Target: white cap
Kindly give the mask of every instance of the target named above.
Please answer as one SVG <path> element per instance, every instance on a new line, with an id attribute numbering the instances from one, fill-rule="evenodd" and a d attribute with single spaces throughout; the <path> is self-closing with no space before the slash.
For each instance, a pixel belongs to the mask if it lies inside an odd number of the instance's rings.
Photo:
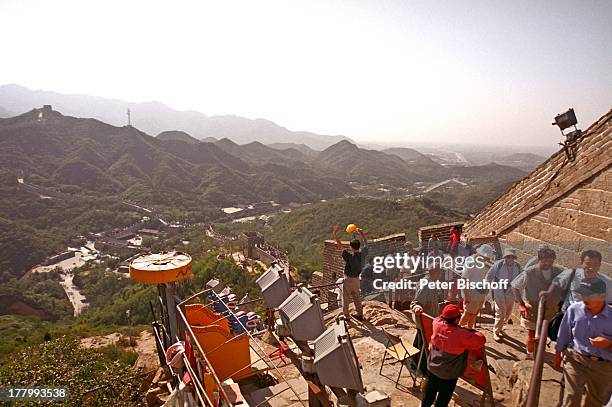
<path id="1" fill-rule="evenodd" d="M 487 244 L 483 244 L 476 249 L 476 253 L 480 255 L 489 259 L 494 259 L 495 257 L 495 251 L 493 247 L 491 245 Z"/>
<path id="2" fill-rule="evenodd" d="M 505 258 L 510 256 L 516 258 L 517 258 L 516 251 L 515 249 L 511 248 L 506 248 L 503 253 L 503 257 Z"/>

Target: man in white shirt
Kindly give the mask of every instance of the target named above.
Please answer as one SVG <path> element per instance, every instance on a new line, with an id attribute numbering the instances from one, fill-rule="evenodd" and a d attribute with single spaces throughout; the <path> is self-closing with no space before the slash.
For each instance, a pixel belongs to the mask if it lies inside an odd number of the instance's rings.
<path id="1" fill-rule="evenodd" d="M 503 258 L 495 262 L 487 274 L 486 279 L 489 282 L 506 282 L 505 288 L 499 288 L 493 289 L 493 298 L 495 302 L 494 340 L 499 342 L 504 335 L 503 329 L 512 313 L 514 302 L 514 297 L 511 290 L 511 282 L 523 271 L 520 265 L 516 260 L 516 253 L 514 249 L 508 248 L 504 250 Z"/>

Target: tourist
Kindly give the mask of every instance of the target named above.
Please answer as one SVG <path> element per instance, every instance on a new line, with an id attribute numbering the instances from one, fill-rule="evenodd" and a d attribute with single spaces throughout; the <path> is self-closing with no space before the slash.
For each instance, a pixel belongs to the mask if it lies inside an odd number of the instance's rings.
<path id="1" fill-rule="evenodd" d="M 419 252 L 418 250 L 414 248 L 414 244 L 411 241 L 407 240 L 404 244 L 404 249 L 408 256 L 412 257 L 416 257 L 419 256 Z"/>
<path id="2" fill-rule="evenodd" d="M 437 234 L 438 233 L 432 233 L 432 234 L 428 241 L 427 248 L 427 253 L 434 256 L 440 254 L 441 246 L 442 244 Z"/>
<path id="3" fill-rule="evenodd" d="M 447 251 L 453 258 L 457 256 L 462 232 L 461 227 L 457 226 L 452 226 L 450 229 L 450 235 L 447 247 Z"/>
<path id="4" fill-rule="evenodd" d="M 524 269 L 530 268 L 538 263 L 538 256 L 536 255 L 527 260 Z M 550 247 L 549 245 L 544 243 L 545 244 L 540 244 L 538 247 L 538 252 L 545 249 L 550 249 Z"/>
<path id="5" fill-rule="evenodd" d="M 605 282 L 599 278 L 583 278 L 574 291 L 581 296 L 582 301 L 571 304 L 564 315 L 560 328 L 555 348 L 559 352 L 563 352 L 564 358 L 563 372 L 565 384 L 563 407 L 580 407 L 583 394 L 586 394 L 584 406 L 603 406 L 609 401 L 612 390 L 612 307 L 605 302 L 607 289 Z M 560 364 L 560 356 L 558 356 L 555 364 L 558 368 Z M 586 393 L 584 390 L 586 384 Z"/>
<path id="6" fill-rule="evenodd" d="M 427 284 L 417 290 L 414 298 L 410 305 L 411 310 L 416 314 L 425 313 L 433 317 L 440 315 L 440 307 L 444 306 L 448 300 L 449 296 L 450 290 L 441 288 L 432 288 Z M 442 261 L 442 257 L 430 258 L 431 264 L 428 270 L 428 275 L 424 277 L 424 280 L 431 281 L 449 281 L 445 278 L 447 273 L 441 267 Z"/>
<path id="7" fill-rule="evenodd" d="M 444 307 L 441 315 L 433 320 L 433 332 L 430 342 L 430 349 L 427 359 L 428 377 L 423 396 L 421 407 L 438 406 L 449 406 L 458 378 L 464 373 L 467 363 L 467 351 L 481 349 L 487 340 L 482 333 L 462 328 L 458 324 L 461 314 L 461 310 L 456 304 L 449 304 Z"/>
<path id="8" fill-rule="evenodd" d="M 356 310 L 356 314 L 351 315 L 358 320 L 363 320 L 363 313 L 360 290 L 360 275 L 362 271 L 362 265 L 364 265 L 363 256 L 367 256 L 367 239 L 364 229 L 358 229 L 358 232 L 362 238 L 363 242 L 363 249 L 360 250 L 361 244 L 359 240 L 355 239 L 351 240 L 349 244 L 349 250 L 346 249 L 336 234 L 340 228 L 337 224 L 333 229 L 332 234 L 338 246 L 338 249 L 342 251 L 342 257 L 345 262 L 344 276 L 342 286 L 342 292 L 343 314 L 348 319 L 350 318 L 349 311 L 349 303 L 353 300 Z"/>
<path id="9" fill-rule="evenodd" d="M 514 297 L 511 290 L 511 283 L 522 271 L 520 264 L 516 260 L 516 254 L 515 250 L 511 248 L 506 248 L 503 253 L 503 258 L 495 262 L 487 274 L 486 279 L 489 283 L 506 281 L 506 285 L 502 288 L 496 288 L 492 290 L 493 298 L 495 305 L 495 315 L 493 331 L 494 340 L 499 342 L 505 334 L 503 328 L 511 316 L 514 303 Z"/>
<path id="10" fill-rule="evenodd" d="M 477 317 L 484 303 L 488 290 L 483 288 L 470 288 L 462 290 L 464 313 L 460 321 L 459 325 L 469 329 L 473 329 L 475 325 Z M 463 271 L 461 278 L 467 282 L 482 282 L 486 281 L 487 267 L 478 267 L 478 263 L 475 260 L 477 255 L 483 263 L 488 263 L 494 260 L 495 254 L 494 248 L 488 244 L 480 245 L 476 250 L 476 255 L 470 256 L 464 260 L 464 264 L 469 264 L 472 266 Z"/>
<path id="11" fill-rule="evenodd" d="M 533 359 L 533 355 L 535 343 L 535 334 L 540 293 L 548 289 L 554 278 L 562 272 L 561 268 L 554 266 L 556 254 L 552 249 L 547 248 L 538 251 L 538 264 L 526 269 L 513 280 L 511 284 L 515 300 L 520 305 L 521 325 L 528 329 L 528 333 L 526 342 L 527 352 L 527 359 Z M 544 315 L 544 319 L 550 320 L 558 310 L 558 299 L 552 294 L 546 301 Z"/>
<path id="12" fill-rule="evenodd" d="M 576 302 L 580 302 L 582 299 L 580 295 L 576 290 L 585 278 L 599 278 L 606 284 L 606 303 L 612 303 L 612 279 L 606 275 L 599 272 L 602 261 L 602 257 L 601 253 L 595 250 L 587 250 L 581 253 L 580 261 L 580 267 L 575 269 L 568 269 L 562 272 L 561 274 L 554 278 L 552 283 L 548 290 L 542 293 L 545 297 L 555 292 L 566 291 L 567 293 L 563 304 L 562 311 L 565 312 L 570 305 Z"/>
<path id="13" fill-rule="evenodd" d="M 417 290 L 413 299 L 410 304 L 411 311 L 415 313 L 415 321 L 420 314 L 424 313 L 434 318 L 440 315 L 442 309 L 448 302 L 451 289 L 433 288 L 426 284 Z M 429 257 L 428 275 L 424 278 L 427 282 L 446 281 L 450 280 L 445 270 L 441 268 L 443 260 L 442 256 Z M 411 365 L 414 370 L 419 369 L 423 374 L 427 374 L 426 359 L 421 359 L 419 364 L 417 358 L 412 358 Z M 415 336 L 413 344 L 417 349 L 422 349 L 423 345 L 423 339 L 420 334 Z"/>

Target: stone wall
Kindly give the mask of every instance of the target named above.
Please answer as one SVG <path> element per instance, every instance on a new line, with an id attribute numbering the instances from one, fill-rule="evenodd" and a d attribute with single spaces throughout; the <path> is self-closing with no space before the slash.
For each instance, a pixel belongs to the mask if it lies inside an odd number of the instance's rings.
<path id="1" fill-rule="evenodd" d="M 569 160 L 562 148 L 526 177 L 513 185 L 506 193 L 484 209 L 464 227 L 464 233 L 471 237 L 498 236 L 502 246 L 516 247 L 521 263 L 535 255 L 539 244 L 547 243 L 557 252 L 558 264 L 569 267 L 577 266 L 581 252 L 587 249 L 599 250 L 605 259 L 601 270 L 612 276 L 612 196 L 612 109 L 587 129 L 577 143 L 575 160 Z"/>
<path id="2" fill-rule="evenodd" d="M 344 267 L 345 263 L 341 256 L 341 252 L 338 248 L 336 242 L 332 240 L 326 240 L 324 243 L 324 259 L 323 270 L 313 277 L 312 285 L 319 285 L 336 283 L 337 279 L 343 277 Z M 403 253 L 405 249 L 404 245 L 406 241 L 406 237 L 404 233 L 386 236 L 376 239 L 369 240 L 369 257 L 384 256 L 388 254 Z M 329 290 L 322 290 L 321 297 L 327 301 L 329 295 Z M 349 241 L 343 241 L 344 246 L 348 248 Z"/>
<path id="3" fill-rule="evenodd" d="M 566 196 L 534 215 L 519 223 L 499 237 L 502 246 L 510 246 L 516 248 L 519 259 L 524 263 L 529 258 L 535 255 L 539 245 L 545 243 L 550 245 L 557 253 L 559 264 L 569 267 L 575 266 L 579 261 L 580 252 L 589 249 L 594 249 L 600 251 L 605 259 L 602 265 L 602 270 L 612 277 L 612 166 L 608 168 L 578 186 Z"/>
<path id="4" fill-rule="evenodd" d="M 259 259 L 258 254 L 255 249 L 255 245 L 264 243 L 264 237 L 260 233 L 253 231 L 248 231 L 250 232 L 245 232 L 239 235 L 238 238 L 242 246 L 243 251 L 248 258 L 255 259 Z"/>
<path id="5" fill-rule="evenodd" d="M 267 252 L 263 250 L 259 247 L 253 247 L 253 251 L 252 253 L 254 257 L 250 257 L 256 259 L 257 259 L 261 261 L 268 266 L 270 266 L 273 262 L 277 260 L 276 258 Z"/>
<path id="6" fill-rule="evenodd" d="M 579 185 L 584 183 L 609 168 L 612 164 L 612 111 L 610 111 L 585 131 L 585 135 L 578 141 L 575 161 L 569 161 L 562 148 L 527 176 L 513 185 L 510 189 L 494 202 L 485 208 L 465 226 L 464 232 L 470 236 L 480 236 L 501 235 L 516 227 L 517 224 L 531 217 L 536 216 L 546 208 L 570 194 Z M 609 185 L 602 188 L 609 191 Z"/>
<path id="7" fill-rule="evenodd" d="M 455 222 L 453 223 L 449 223 L 433 225 L 429 225 L 424 227 L 419 228 L 418 233 L 418 237 L 421 247 L 427 247 L 428 242 L 432 235 L 432 234 L 436 233 L 441 243 L 441 247 L 445 249 L 451 234 L 450 233 L 450 228 L 454 226 L 463 228 L 464 222 Z"/>

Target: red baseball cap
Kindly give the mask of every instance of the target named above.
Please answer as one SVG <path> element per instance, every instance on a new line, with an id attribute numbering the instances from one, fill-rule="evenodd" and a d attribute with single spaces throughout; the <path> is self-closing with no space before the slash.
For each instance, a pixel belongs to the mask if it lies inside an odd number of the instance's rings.
<path id="1" fill-rule="evenodd" d="M 462 311 L 460 307 L 455 304 L 449 304 L 444 307 L 444 308 L 442 312 L 442 317 L 446 318 L 447 319 L 451 319 L 461 315 Z"/>

